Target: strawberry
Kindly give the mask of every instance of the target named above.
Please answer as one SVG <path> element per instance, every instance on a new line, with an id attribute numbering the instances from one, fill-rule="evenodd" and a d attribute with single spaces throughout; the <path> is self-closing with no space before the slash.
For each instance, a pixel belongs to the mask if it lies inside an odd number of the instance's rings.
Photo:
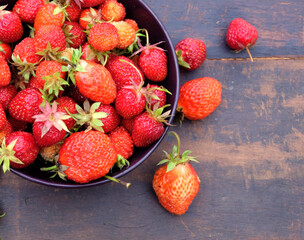
<path id="1" fill-rule="evenodd" d="M 165 104 L 167 99 L 166 92 L 170 94 L 171 94 L 169 91 L 164 88 L 164 87 L 153 84 L 148 84 L 145 88 L 144 90 L 146 98 L 147 103 L 150 105 L 150 108 L 153 108 L 155 104 L 158 104 L 158 107 L 163 107 Z"/>
<path id="2" fill-rule="evenodd" d="M 131 45 L 135 40 L 136 36 L 136 32 L 132 26 L 126 22 L 122 21 L 117 21 L 119 22 L 110 22 L 116 27 L 119 37 L 119 41 L 116 47 L 119 49 L 125 49 Z"/>
<path id="3" fill-rule="evenodd" d="M 172 154 L 165 152 L 166 158 L 158 164 L 167 164 L 162 166 L 155 172 L 154 177 L 152 183 L 153 188 L 158 198 L 160 204 L 167 210 L 171 213 L 178 215 L 184 214 L 188 209 L 194 199 L 197 195 L 199 191 L 200 184 L 200 180 L 196 172 L 189 162 L 192 161 L 198 161 L 193 157 L 189 156 L 191 153 L 191 151 L 186 151 L 180 154 L 180 140 L 178 136 L 175 132 L 171 132 L 171 134 L 174 134 L 177 140 L 177 146 L 174 146 Z"/>
<path id="4" fill-rule="evenodd" d="M 121 125 L 130 133 L 132 133 L 134 121 L 134 118 L 130 119 L 124 119 L 124 117 L 121 121 Z"/>
<path id="5" fill-rule="evenodd" d="M 57 109 L 57 103 L 55 102 L 52 103 L 52 107 L 47 101 L 44 107 L 40 106 L 41 113 L 34 116 L 35 121 L 33 124 L 33 135 L 37 144 L 41 147 L 45 147 L 50 146 L 59 142 L 62 141 L 66 134 L 69 130 L 63 121 L 72 118 L 64 112 L 59 112 Z"/>
<path id="6" fill-rule="evenodd" d="M 237 18 L 233 20 L 232 20 L 229 25 L 226 37 L 227 44 L 228 44 L 230 48 L 240 51 L 244 49 L 246 49 L 250 57 L 251 61 L 253 61 L 252 57 L 249 51 L 249 47 L 253 46 L 256 42 L 258 38 L 258 33 L 255 27 L 243 19 L 241 18 Z"/>
<path id="7" fill-rule="evenodd" d="M 30 23 L 34 23 L 37 13 L 39 9 L 39 8 L 43 6 L 45 1 L 43 0 L 18 0 L 15 4 L 13 8 L 13 12 L 15 12 L 20 18 L 22 22 Z"/>
<path id="8" fill-rule="evenodd" d="M 126 10 L 123 4 L 118 2 L 117 0 L 105 0 L 104 3 L 99 6 L 99 8 L 101 11 L 101 15 L 103 20 L 106 21 L 112 21 L 116 22 L 121 21 L 125 18 L 126 14 Z"/>
<path id="9" fill-rule="evenodd" d="M 28 82 L 31 76 L 35 76 L 35 71 L 38 63 L 41 59 L 40 55 L 36 54 L 35 41 L 33 38 L 25 37 L 27 38 L 22 39 L 22 41 L 16 45 L 13 51 L 12 55 L 13 65 L 16 66 L 19 71 L 19 74 L 24 78 L 26 82 Z"/>
<path id="10" fill-rule="evenodd" d="M 99 131 L 91 131 L 85 132 L 84 131 L 80 132 L 72 133 L 65 141 L 59 152 L 59 160 L 60 164 L 66 166 L 67 168 L 64 173 L 66 174 L 67 178 L 74 181 L 78 183 L 86 183 L 104 176 L 108 173 L 116 161 L 117 155 L 116 151 L 109 137 L 105 134 Z"/>
<path id="11" fill-rule="evenodd" d="M 23 34 L 23 27 L 20 19 L 18 15 L 15 13 L 11 11 L 4 10 L 6 6 L 1 6 L 0 9 L 0 41 L 7 43 L 12 43 L 16 42 L 20 40 Z"/>
<path id="12" fill-rule="evenodd" d="M 83 28 L 84 29 L 89 29 L 94 25 L 101 22 L 101 16 L 100 11 L 99 11 L 94 8 L 87 8 L 82 10 L 80 16 L 79 23 Z"/>
<path id="13" fill-rule="evenodd" d="M 97 57 L 98 53 L 98 51 L 93 48 L 88 42 L 86 42 L 82 45 L 81 49 L 82 47 L 82 53 L 81 58 L 85 60 L 92 61 L 97 63 L 99 62 Z"/>
<path id="14" fill-rule="evenodd" d="M 11 71 L 9 66 L 6 60 L 4 59 L 6 58 L 0 57 L 0 87 L 6 86 L 9 85 L 9 84 L 11 80 Z"/>
<path id="15" fill-rule="evenodd" d="M 90 29 L 88 37 L 88 41 L 93 48 L 101 52 L 109 51 L 112 50 L 118 45 L 119 41 L 119 36 L 116 27 L 109 23 L 99 23 L 95 25 Z"/>
<path id="16" fill-rule="evenodd" d="M 78 22 L 80 17 L 81 12 L 81 8 L 76 4 L 74 0 L 71 0 L 69 4 L 66 8 L 67 18 L 72 22 Z"/>
<path id="17" fill-rule="evenodd" d="M 1 104 L 0 106 L 0 130 L 3 129 L 7 121 L 6 115 L 4 110 Z"/>
<path id="18" fill-rule="evenodd" d="M 202 119 L 212 113 L 215 109 L 221 102 L 221 93 L 222 91 L 220 82 L 213 78 L 207 77 L 203 77 L 186 82 L 181 88 L 180 91 L 177 111 L 183 113 L 185 117 L 191 120 L 197 120 Z"/>
<path id="19" fill-rule="evenodd" d="M 101 119 L 101 120 L 103 124 L 102 128 L 105 133 L 108 133 L 116 128 L 119 124 L 121 119 L 119 115 L 117 113 L 115 109 L 112 105 L 104 104 L 100 104 L 96 111 L 106 113 L 107 115 L 106 117 Z"/>
<path id="20" fill-rule="evenodd" d="M 75 76 L 76 84 L 81 94 L 86 97 L 93 101 L 100 102 L 104 104 L 109 104 L 115 101 L 116 95 L 116 86 L 109 71 L 104 67 L 100 64 L 89 61 L 81 60 L 80 59 L 79 63 L 86 72 L 76 72 Z"/>
<path id="21" fill-rule="evenodd" d="M 153 110 L 148 109 L 134 118 L 134 120 L 132 132 L 132 138 L 135 146 L 140 147 L 145 147 L 149 145 L 160 138 L 164 132 L 164 128 L 165 118 L 169 117 L 170 111 L 163 113 L 164 108 L 168 106 L 166 105 L 160 108 L 159 107 L 158 109 L 156 104 L 153 109 Z"/>
<path id="22" fill-rule="evenodd" d="M 7 119 L 11 125 L 14 131 L 24 131 L 28 128 L 29 124 L 28 122 L 18 120 L 14 118 L 12 118 L 9 114 Z"/>
<path id="23" fill-rule="evenodd" d="M 186 38 L 177 43 L 179 44 L 175 45 L 175 51 L 177 56 L 179 65 L 183 67 L 183 68 L 191 71 L 198 68 L 204 61 L 206 58 L 206 47 L 203 41 L 202 41 L 198 39 Z"/>
<path id="24" fill-rule="evenodd" d="M 86 0 L 84 1 L 80 0 L 81 7 L 83 8 L 94 7 L 99 5 L 103 3 L 105 0 Z"/>
<path id="25" fill-rule="evenodd" d="M 51 51 L 57 52 L 58 51 L 63 51 L 66 47 L 66 39 L 64 33 L 61 28 L 60 26 L 52 25 L 42 25 L 37 31 L 34 38 L 35 42 L 34 43 L 37 54 L 38 52 L 40 55 L 44 55 Z M 45 52 L 47 53 L 43 54 L 43 51 L 47 51 Z"/>
<path id="26" fill-rule="evenodd" d="M 34 27 L 37 32 L 39 30 L 41 26 L 46 25 L 53 25 L 57 26 L 61 28 L 63 25 L 65 18 L 65 16 L 61 7 L 55 3 L 53 2 L 49 3 L 47 3 L 43 5 L 43 6 L 39 8 L 34 21 Z"/>
<path id="27" fill-rule="evenodd" d="M 121 88 L 134 84 L 140 85 L 142 79 L 144 79 L 144 76 L 141 70 L 133 64 L 132 60 L 124 56 L 117 56 L 112 58 L 110 58 L 107 62 L 106 67 L 112 75 L 113 81 L 114 79 L 118 92 Z"/>
<path id="28" fill-rule="evenodd" d="M 54 163 L 57 155 L 59 154 L 60 149 L 62 145 L 62 143 L 57 143 L 47 147 L 41 147 L 39 153 L 40 156 L 46 161 Z"/>
<path id="29" fill-rule="evenodd" d="M 39 107 L 40 105 L 43 101 L 42 95 L 38 89 L 36 88 L 27 88 L 23 90 L 17 93 L 17 94 L 12 100 L 9 105 L 8 109 L 11 116 L 15 119 L 31 123 L 35 122 L 33 116 L 39 113 L 40 111 Z"/>
<path id="30" fill-rule="evenodd" d="M 86 36 L 84 32 L 83 33 L 83 29 L 81 26 L 78 22 L 72 22 L 66 21 L 64 24 L 63 30 L 65 34 L 67 42 L 67 45 L 72 48 L 77 48 L 83 44 L 84 44 L 86 40 Z"/>
<path id="31" fill-rule="evenodd" d="M 133 19 L 124 19 L 124 21 L 131 25 L 134 30 L 136 31 L 140 30 L 139 29 L 137 22 Z"/>
<path id="32" fill-rule="evenodd" d="M 7 135 L 14 131 L 13 127 L 9 121 L 6 121 L 5 125 L 0 131 L 0 143 L 5 139 Z"/>
<path id="33" fill-rule="evenodd" d="M 39 148 L 35 142 L 33 135 L 30 133 L 21 131 L 17 131 L 9 134 L 6 139 L 2 143 L 1 150 L 2 154 L 0 160 L 0 165 L 2 165 L 4 173 L 5 171 L 10 170 L 10 166 L 14 168 L 24 168 L 30 165 L 34 162 L 37 157 L 39 152 Z"/>
<path id="34" fill-rule="evenodd" d="M 17 90 L 15 86 L 13 85 L 6 85 L 8 86 L 0 87 L 0 103 L 5 111 L 8 109 L 8 106 L 11 101 L 17 93 Z"/>
<path id="35" fill-rule="evenodd" d="M 123 126 L 120 126 L 116 128 L 108 134 L 118 154 L 125 159 L 127 159 L 131 157 L 134 151 L 134 148 L 133 141 L 130 134 Z"/>
<path id="36" fill-rule="evenodd" d="M 6 61 L 10 61 L 12 53 L 12 49 L 10 45 L 6 43 L 0 42 L 0 56 L 3 56 L 4 57 Z"/>
<path id="37" fill-rule="evenodd" d="M 77 113 L 76 107 L 76 103 L 75 102 L 72 98 L 65 96 L 61 97 L 60 96 L 57 100 L 56 98 L 56 103 L 58 104 L 57 108 L 58 112 L 62 112 L 67 114 L 69 113 L 73 114 Z M 73 127 L 75 123 L 75 121 L 73 118 L 69 118 L 65 120 L 63 120 L 68 129 L 71 130 Z"/>
<path id="38" fill-rule="evenodd" d="M 135 86 L 128 88 L 125 87 L 120 89 L 117 94 L 117 96 L 115 102 L 115 108 L 118 114 L 124 118 L 127 119 L 133 118 L 144 111 L 146 103 L 146 99 L 142 92 L 142 85 L 138 86 L 135 85 Z"/>

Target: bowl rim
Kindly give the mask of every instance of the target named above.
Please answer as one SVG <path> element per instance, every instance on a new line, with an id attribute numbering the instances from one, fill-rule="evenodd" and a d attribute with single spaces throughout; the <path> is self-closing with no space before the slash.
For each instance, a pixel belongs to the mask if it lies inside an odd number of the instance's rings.
<path id="1" fill-rule="evenodd" d="M 94 181 L 83 184 L 77 183 L 68 184 L 70 183 L 64 183 L 53 182 L 42 179 L 35 177 L 29 176 L 28 174 L 18 171 L 18 169 L 10 168 L 11 172 L 23 178 L 32 182 L 51 187 L 64 188 L 69 189 L 73 189 L 91 187 L 104 184 L 112 181 L 108 179 L 103 177 Z M 166 135 L 170 127 L 170 125 L 167 125 L 162 135 L 157 141 L 153 143 L 154 145 L 142 158 L 133 165 L 123 170 L 111 175 L 111 177 L 119 178 L 134 170 L 146 160 L 160 144 Z M 173 65 L 176 70 L 176 94 L 174 99 L 174 103 L 172 106 L 171 115 L 168 121 L 169 124 L 173 122 L 178 102 L 179 93 L 180 87 L 180 80 L 179 67 L 176 55 L 173 54 Z M 167 40 L 166 42 L 171 50 L 175 52 L 173 44 L 171 39 L 165 27 L 158 17 L 150 7 L 145 2 L 141 0 L 137 0 L 139 5 L 147 10 L 158 23 L 163 30 L 165 37 Z"/>

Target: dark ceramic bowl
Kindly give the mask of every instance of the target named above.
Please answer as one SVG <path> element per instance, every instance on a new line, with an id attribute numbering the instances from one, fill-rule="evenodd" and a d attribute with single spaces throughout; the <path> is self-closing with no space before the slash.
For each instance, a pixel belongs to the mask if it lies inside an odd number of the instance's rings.
<path id="1" fill-rule="evenodd" d="M 152 10 L 142 0 L 119 0 L 126 7 L 127 17 L 136 20 L 140 28 L 145 28 L 149 31 L 150 43 L 153 44 L 161 41 L 165 42 L 158 46 L 165 48 L 168 59 L 168 76 L 161 84 L 170 91 L 173 95 L 168 95 L 167 102 L 170 106 L 173 115 L 174 115 L 177 104 L 179 91 L 179 72 L 178 65 L 173 45 L 165 28 Z M 72 181 L 68 181 L 66 182 L 57 177 L 50 179 L 51 174 L 40 171 L 41 163 L 44 162 L 37 159 L 34 164 L 27 168 L 21 170 L 11 169 L 12 172 L 24 178 L 33 182 L 49 186 L 68 188 L 76 188 L 92 186 L 103 184 L 110 181 L 107 178 L 103 178 L 84 184 L 79 184 Z M 133 156 L 129 159 L 130 163 L 130 167 L 114 171 L 110 176 L 117 178 L 123 176 L 133 170 L 147 159 L 152 152 L 156 149 L 164 137 L 168 130 L 168 126 L 166 126 L 164 133 L 160 139 L 149 146 L 144 148 L 135 148 Z M 174 120 L 172 115 L 168 122 L 170 123 Z"/>

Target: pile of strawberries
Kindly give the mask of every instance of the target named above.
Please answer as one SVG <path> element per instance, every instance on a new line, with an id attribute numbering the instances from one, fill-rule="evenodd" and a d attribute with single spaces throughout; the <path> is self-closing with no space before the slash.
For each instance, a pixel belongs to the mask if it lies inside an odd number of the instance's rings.
<path id="1" fill-rule="evenodd" d="M 167 77 L 167 56 L 162 48 L 150 44 L 147 30 L 139 28 L 137 22 L 132 19 L 126 19 L 126 10 L 123 4 L 115 0 L 55 0 L 51 1 L 39 0 L 18 0 L 11 11 L 5 10 L 5 5 L 0 8 L 0 38 L 1 42 L 0 63 L 0 130 L 1 150 L 0 164 L 6 172 L 10 166 L 14 168 L 23 168 L 32 164 L 40 154 L 49 164 L 43 170 L 53 171 L 61 177 L 80 183 L 86 183 L 104 176 L 115 166 L 121 168 L 128 165 L 128 160 L 134 151 L 134 147 L 146 147 L 161 137 L 164 131 L 164 125 L 170 113 L 166 104 L 166 96 L 171 93 L 160 85 Z M 140 37 L 145 37 L 146 41 L 145 47 L 140 42 Z"/>

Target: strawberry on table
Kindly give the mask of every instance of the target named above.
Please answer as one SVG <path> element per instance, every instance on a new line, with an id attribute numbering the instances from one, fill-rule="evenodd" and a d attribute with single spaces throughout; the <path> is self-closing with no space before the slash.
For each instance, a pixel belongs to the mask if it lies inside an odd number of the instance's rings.
<path id="1" fill-rule="evenodd" d="M 12 43 L 16 42 L 20 40 L 23 34 L 23 28 L 22 23 L 18 15 L 12 11 L 4 10 L 6 6 L 1 6 L 0 9 L 0 41 L 7 43 Z"/>
<path id="2" fill-rule="evenodd" d="M 203 41 L 202 41 L 198 39 L 189 38 L 185 38 L 179 42 L 178 43 L 175 47 L 175 51 L 177 56 L 179 65 L 186 69 L 191 71 L 196 69 L 205 61 L 206 57 L 206 47 Z"/>
<path id="3" fill-rule="evenodd" d="M 222 90 L 220 82 L 213 78 L 207 77 L 202 78 L 194 79 L 187 82 L 181 87 L 179 97 L 177 111 L 182 113 L 187 118 L 190 120 L 197 120 L 202 119 L 211 114 L 215 109 L 221 102 L 221 96 Z"/>
<path id="4" fill-rule="evenodd" d="M 251 60 L 252 62 L 253 60 L 251 54 L 250 55 L 249 47 L 253 46 L 256 42 L 258 38 L 258 33 L 255 27 L 248 22 L 241 18 L 237 18 L 233 20 L 232 20 L 229 25 L 226 37 L 227 44 L 228 44 L 230 48 L 240 51 L 244 49 L 246 49 L 248 53 Z"/>
<path id="5" fill-rule="evenodd" d="M 160 204 L 167 210 L 172 213 L 177 215 L 181 215 L 186 212 L 199 191 L 200 184 L 200 180 L 196 172 L 189 162 L 192 161 L 196 161 L 194 157 L 188 156 L 192 152 L 188 150 L 180 154 L 180 141 L 179 136 L 174 132 L 170 132 L 175 136 L 177 140 L 177 146 L 174 146 L 173 150 L 171 154 L 165 152 L 166 156 L 164 160 L 160 161 L 159 164 L 165 164 L 158 169 L 155 173 L 152 183 L 153 188 L 158 198 Z"/>

